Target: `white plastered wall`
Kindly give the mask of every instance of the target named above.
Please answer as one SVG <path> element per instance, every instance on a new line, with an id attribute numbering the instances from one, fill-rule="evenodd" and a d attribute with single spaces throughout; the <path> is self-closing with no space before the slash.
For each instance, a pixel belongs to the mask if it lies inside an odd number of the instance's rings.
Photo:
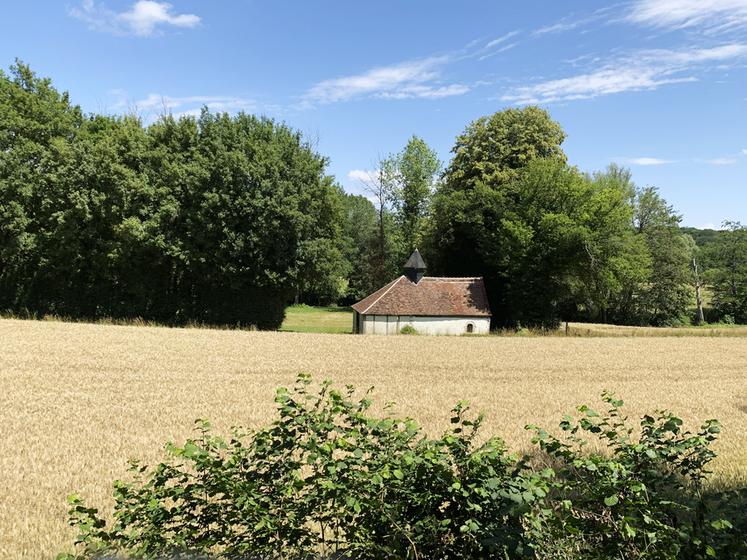
<path id="1" fill-rule="evenodd" d="M 437 317 L 366 315 L 362 324 L 362 334 L 399 334 L 402 328 L 408 325 L 413 327 L 418 334 L 431 335 L 459 335 L 468 333 L 468 325 L 473 325 L 472 334 L 488 334 L 490 327 L 490 318 L 486 317 Z"/>

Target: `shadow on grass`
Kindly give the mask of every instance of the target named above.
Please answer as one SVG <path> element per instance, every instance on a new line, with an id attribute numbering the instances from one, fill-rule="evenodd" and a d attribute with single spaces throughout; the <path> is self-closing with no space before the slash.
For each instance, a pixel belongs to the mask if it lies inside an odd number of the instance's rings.
<path id="1" fill-rule="evenodd" d="M 348 313 L 352 312 L 352 308 L 350 307 L 324 307 L 323 310 L 327 312 L 331 312 L 335 313 L 340 312 Z"/>

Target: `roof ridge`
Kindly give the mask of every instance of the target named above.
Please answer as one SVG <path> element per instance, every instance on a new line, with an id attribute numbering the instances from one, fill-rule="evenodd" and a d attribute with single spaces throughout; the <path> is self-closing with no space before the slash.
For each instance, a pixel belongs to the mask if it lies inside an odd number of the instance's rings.
<path id="1" fill-rule="evenodd" d="M 381 295 L 366 308 L 359 313 L 364 314 L 370 309 L 396 285 L 398 284 L 401 279 L 405 277 L 404 275 L 400 275 L 395 281 L 393 281 L 390 285 Z"/>
<path id="2" fill-rule="evenodd" d="M 429 276 L 424 276 L 421 280 L 438 280 L 457 281 L 480 280 L 484 278 L 480 276 L 457 277 Z"/>

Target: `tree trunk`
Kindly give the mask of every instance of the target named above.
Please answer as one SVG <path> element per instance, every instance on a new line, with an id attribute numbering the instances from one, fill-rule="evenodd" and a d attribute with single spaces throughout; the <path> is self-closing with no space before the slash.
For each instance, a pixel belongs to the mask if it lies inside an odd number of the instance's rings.
<path id="1" fill-rule="evenodd" d="M 384 212 L 383 201 L 380 202 L 379 219 L 378 259 L 377 268 L 377 285 L 381 286 L 388 282 L 386 275 L 386 263 L 387 259 L 386 250 L 386 235 L 384 223 Z"/>
<path id="2" fill-rule="evenodd" d="M 704 317 L 702 305 L 701 288 L 697 264 L 695 257 L 692 260 L 692 266 L 694 274 L 695 280 L 696 311 L 695 324 L 700 325 L 704 323 Z"/>
<path id="3" fill-rule="evenodd" d="M 704 315 L 702 305 L 701 291 L 701 287 L 699 283 L 696 286 L 696 305 L 697 307 L 696 312 L 696 316 L 695 321 L 696 325 L 700 325 L 704 323 Z"/>

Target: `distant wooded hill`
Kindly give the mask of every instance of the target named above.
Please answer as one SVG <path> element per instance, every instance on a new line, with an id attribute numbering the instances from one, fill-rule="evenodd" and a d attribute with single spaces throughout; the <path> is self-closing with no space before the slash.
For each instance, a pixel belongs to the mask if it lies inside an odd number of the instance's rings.
<path id="1" fill-rule="evenodd" d="M 695 241 L 698 246 L 702 249 L 716 242 L 719 238 L 719 237 L 724 235 L 724 232 L 720 230 L 708 229 L 703 229 L 691 227 L 681 227 L 682 232 L 691 236 Z"/>

